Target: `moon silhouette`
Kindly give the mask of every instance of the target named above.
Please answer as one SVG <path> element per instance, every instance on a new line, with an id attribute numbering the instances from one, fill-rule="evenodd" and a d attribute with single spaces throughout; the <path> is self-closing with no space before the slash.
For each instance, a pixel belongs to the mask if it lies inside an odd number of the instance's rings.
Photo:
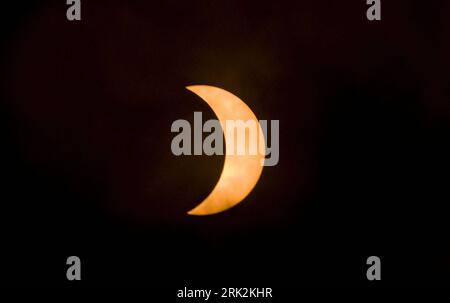
<path id="1" fill-rule="evenodd" d="M 218 213 L 226 210 L 238 204 L 252 191 L 261 175 L 265 156 L 265 145 L 264 136 L 258 120 L 255 115 L 251 110 L 241 99 L 229 92 L 220 88 L 204 85 L 195 85 L 186 87 L 186 88 L 204 100 L 213 110 L 221 124 L 222 130 L 226 130 L 226 120 L 240 120 L 245 121 L 254 120 L 257 126 L 260 146 L 264 146 L 264 152 L 258 152 L 254 155 L 249 153 L 251 147 L 258 149 L 258 146 L 252 146 L 257 143 L 247 139 L 245 141 L 245 149 L 246 153 L 242 155 L 235 153 L 226 153 L 223 169 L 220 177 L 216 185 L 210 194 L 198 205 L 187 213 L 190 215 L 209 215 Z M 227 144 L 227 136 L 225 136 L 225 144 Z"/>

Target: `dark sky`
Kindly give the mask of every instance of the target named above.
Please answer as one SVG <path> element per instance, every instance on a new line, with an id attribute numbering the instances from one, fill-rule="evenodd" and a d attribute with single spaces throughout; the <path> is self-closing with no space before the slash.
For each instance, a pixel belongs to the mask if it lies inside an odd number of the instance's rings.
<path id="1" fill-rule="evenodd" d="M 81 258 L 84 281 L 152 281 L 157 282 L 264 283 L 310 281 L 366 281 L 366 257 L 374 255 L 381 257 L 383 281 L 449 281 L 450 257 L 448 246 L 448 204 L 450 112 L 449 100 L 450 6 L 446 1 L 382 1 L 382 21 L 368 22 L 365 1 L 309 1 L 82 1 L 82 21 L 67 22 L 65 1 L 35 1 L 3 4 L 2 31 L 1 157 L 2 161 L 2 243 L 2 279 L 28 280 L 31 257 L 35 274 L 40 280 L 65 281 L 66 257 L 76 255 Z M 205 198 L 219 178 L 224 156 L 175 157 L 170 151 L 170 124 L 177 119 L 193 120 L 193 111 L 202 111 L 204 120 L 215 118 L 211 109 L 183 87 L 194 84 L 216 85 L 237 95 L 249 105 L 259 119 L 280 120 L 280 161 L 276 167 L 265 167 L 258 185 L 243 203 L 221 214 L 204 217 L 188 217 L 185 213 Z"/>

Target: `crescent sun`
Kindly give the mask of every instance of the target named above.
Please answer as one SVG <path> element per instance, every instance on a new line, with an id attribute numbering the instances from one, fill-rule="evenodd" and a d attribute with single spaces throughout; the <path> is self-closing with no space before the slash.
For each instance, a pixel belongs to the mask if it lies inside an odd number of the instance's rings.
<path id="1" fill-rule="evenodd" d="M 198 205 L 187 213 L 190 215 L 209 215 L 218 213 L 226 210 L 236 205 L 246 198 L 256 185 L 261 175 L 265 156 L 265 151 L 264 136 L 260 125 L 255 115 L 252 111 L 241 99 L 229 92 L 220 88 L 204 85 L 195 85 L 186 87 L 186 88 L 204 100 L 213 110 L 221 124 L 222 130 L 226 129 L 226 120 L 240 120 L 245 121 L 254 120 L 258 128 L 259 145 L 264 147 L 264 152 L 255 153 L 255 155 L 247 153 L 243 155 L 233 154 L 226 153 L 223 169 L 220 177 L 216 185 L 210 194 Z M 252 145 L 258 143 L 245 140 L 245 150 L 248 151 Z M 225 136 L 225 144 L 227 144 L 227 136 Z"/>

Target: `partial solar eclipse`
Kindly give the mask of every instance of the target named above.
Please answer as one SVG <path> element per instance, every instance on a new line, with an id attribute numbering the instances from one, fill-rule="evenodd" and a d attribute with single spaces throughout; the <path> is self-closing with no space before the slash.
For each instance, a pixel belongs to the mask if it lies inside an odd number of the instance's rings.
<path id="1" fill-rule="evenodd" d="M 253 154 L 249 153 L 242 154 L 230 153 L 227 149 L 223 169 L 221 175 L 216 185 L 210 194 L 198 205 L 187 213 L 190 215 L 209 215 L 218 213 L 226 210 L 238 204 L 252 191 L 261 175 L 263 167 L 260 163 L 263 163 L 265 158 L 265 152 Z M 186 88 L 204 100 L 212 109 L 220 122 L 223 131 L 226 129 L 226 121 L 231 120 L 254 121 L 258 127 L 259 135 L 259 142 L 260 146 L 265 146 L 264 135 L 258 120 L 252 111 L 241 99 L 227 91 L 216 87 L 204 85 L 195 85 L 186 87 Z M 258 149 L 257 142 L 250 140 L 245 140 L 245 151 Z M 225 143 L 228 147 L 227 137 L 225 134 Z"/>

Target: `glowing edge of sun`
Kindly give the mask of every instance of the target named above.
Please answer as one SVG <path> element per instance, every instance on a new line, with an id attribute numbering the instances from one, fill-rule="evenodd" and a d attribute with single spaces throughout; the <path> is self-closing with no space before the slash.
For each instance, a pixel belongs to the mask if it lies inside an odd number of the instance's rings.
<path id="1" fill-rule="evenodd" d="M 228 209 L 236 205 L 246 198 L 256 185 L 261 175 L 263 167 L 265 150 L 263 153 L 259 152 L 255 155 L 243 154 L 245 155 L 225 155 L 225 159 L 221 175 L 216 185 L 210 194 L 198 205 L 187 213 L 190 215 L 209 215 L 219 213 Z M 204 85 L 195 85 L 185 87 L 204 100 L 212 109 L 218 118 L 224 131 L 226 120 L 241 120 L 243 121 L 254 120 L 258 128 L 258 137 L 260 146 L 265 146 L 264 136 L 258 120 L 255 115 L 251 110 L 241 99 L 227 91 L 216 87 Z M 248 151 L 251 144 L 259 144 L 246 139 L 246 151 Z M 225 135 L 225 146 L 227 140 Z"/>

